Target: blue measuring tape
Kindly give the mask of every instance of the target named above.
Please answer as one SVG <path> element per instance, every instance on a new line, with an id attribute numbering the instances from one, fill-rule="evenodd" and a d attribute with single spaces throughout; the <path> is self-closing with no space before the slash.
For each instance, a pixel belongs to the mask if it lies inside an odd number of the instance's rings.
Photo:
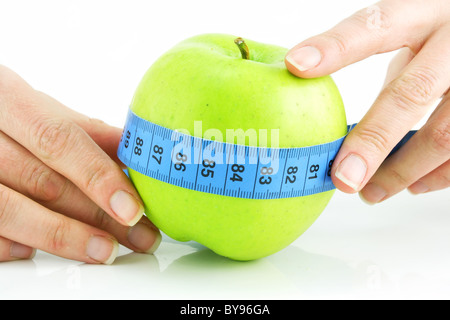
<path id="1" fill-rule="evenodd" d="M 145 120 L 129 110 L 118 152 L 119 159 L 129 168 L 149 177 L 187 189 L 227 196 L 252 199 L 272 199 L 304 196 L 336 189 L 331 180 L 331 166 L 346 136 L 331 142 L 308 147 L 296 148 L 271 148 L 247 146 L 203 139 L 166 128 Z M 411 130 L 392 152 L 394 152 L 416 132 Z M 356 125 L 348 125 L 348 132 Z"/>

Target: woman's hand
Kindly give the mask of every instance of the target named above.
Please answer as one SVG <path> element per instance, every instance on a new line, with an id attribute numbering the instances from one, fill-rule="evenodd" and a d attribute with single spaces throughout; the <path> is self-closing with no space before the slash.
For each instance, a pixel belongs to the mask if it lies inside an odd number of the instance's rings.
<path id="1" fill-rule="evenodd" d="M 16 74 L 4 66 L 0 66 L 0 261 L 33 257 L 36 248 L 63 257 L 89 263 L 112 263 L 117 255 L 118 242 L 137 252 L 154 252 L 161 239 L 159 231 L 143 214 L 143 206 L 138 194 L 122 170 L 116 151 L 121 135 L 121 130 L 75 112 L 45 94 L 35 90 Z"/>
<path id="2" fill-rule="evenodd" d="M 350 132 L 334 162 L 332 176 L 334 184 L 342 191 L 350 193 L 359 192 L 363 199 L 371 203 L 380 202 L 407 188 L 413 193 L 422 193 L 450 187 L 450 2 L 446 0 L 385 0 L 358 12 L 340 23 L 329 31 L 306 40 L 290 50 L 286 57 L 287 68 L 295 75 L 306 78 L 321 76 L 332 73 L 346 66 L 375 54 L 401 49 L 391 64 L 386 80 L 385 86 L 368 112 L 354 129 Z M 386 159 L 391 150 L 401 139 L 427 112 L 441 97 L 442 99 L 424 126 L 398 151 L 392 156 Z"/>

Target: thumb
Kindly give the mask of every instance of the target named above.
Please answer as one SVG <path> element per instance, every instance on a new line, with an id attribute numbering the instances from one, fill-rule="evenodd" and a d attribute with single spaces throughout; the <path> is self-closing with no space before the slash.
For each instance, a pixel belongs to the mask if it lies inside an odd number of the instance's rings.
<path id="1" fill-rule="evenodd" d="M 420 47 L 423 40 L 413 36 L 419 34 L 424 35 L 424 40 L 432 31 L 434 26 L 429 22 L 425 22 L 430 15 L 430 11 L 434 9 L 432 5 L 427 4 L 422 6 L 424 8 L 418 8 L 402 1 L 383 1 L 361 10 L 344 20 L 331 29 L 319 35 L 310 38 L 293 47 L 286 55 L 285 62 L 287 69 L 296 76 L 307 78 L 317 77 L 330 74 L 348 65 L 364 59 L 375 54 L 393 51 L 405 46 L 410 46 L 413 50 Z"/>

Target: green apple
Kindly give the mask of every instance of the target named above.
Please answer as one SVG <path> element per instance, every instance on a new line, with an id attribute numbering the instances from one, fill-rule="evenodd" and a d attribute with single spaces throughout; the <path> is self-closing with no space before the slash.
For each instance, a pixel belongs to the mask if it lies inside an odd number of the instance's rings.
<path id="1" fill-rule="evenodd" d="M 220 34 L 205 34 L 193 37 L 181 42 L 164 54 L 148 69 L 136 90 L 130 108 L 139 116 L 159 125 L 172 129 L 186 129 L 194 135 L 194 121 L 202 121 L 203 133 L 210 128 L 219 129 L 225 138 L 227 129 L 268 129 L 279 129 L 279 147 L 303 147 L 329 142 L 344 136 L 347 131 L 347 123 L 343 104 L 339 91 L 330 76 L 306 80 L 294 76 L 285 68 L 284 59 L 288 49 L 277 46 L 260 43 L 245 39 L 245 43 L 235 43 L 236 36 Z M 195 240 L 217 253 L 235 260 L 253 260 L 272 254 L 286 247 L 307 230 L 324 210 L 334 191 L 330 191 L 303 197 L 264 200 L 237 198 L 212 194 L 186 189 L 153 179 L 130 169 L 129 175 L 143 200 L 147 217 L 168 236 L 180 241 Z"/>

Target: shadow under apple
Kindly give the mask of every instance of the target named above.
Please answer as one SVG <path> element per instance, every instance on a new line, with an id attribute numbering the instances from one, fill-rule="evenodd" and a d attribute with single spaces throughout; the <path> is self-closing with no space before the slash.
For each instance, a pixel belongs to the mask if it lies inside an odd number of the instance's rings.
<path id="1" fill-rule="evenodd" d="M 244 262 L 232 260 L 221 256 L 204 247 L 198 247 L 197 251 L 182 256 L 175 260 L 163 270 L 161 274 L 165 280 L 165 285 L 169 292 L 173 292 L 176 297 L 183 298 L 194 298 L 205 297 L 209 292 L 213 298 L 236 299 L 248 297 L 259 298 L 275 297 L 285 299 L 303 297 L 344 295 L 352 290 L 354 283 L 354 270 L 344 262 L 334 258 L 307 252 L 297 247 L 292 245 L 273 255 L 257 260 Z M 161 252 L 158 257 L 163 256 L 165 252 Z"/>

